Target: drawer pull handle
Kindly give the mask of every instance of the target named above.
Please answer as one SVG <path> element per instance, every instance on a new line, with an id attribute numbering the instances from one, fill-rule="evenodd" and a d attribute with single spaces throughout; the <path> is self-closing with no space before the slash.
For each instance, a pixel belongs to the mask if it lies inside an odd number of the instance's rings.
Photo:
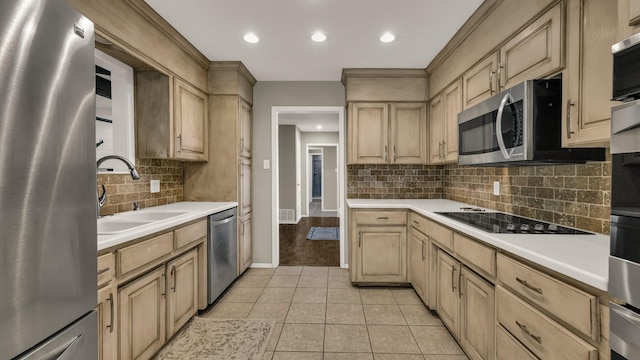
<path id="1" fill-rule="evenodd" d="M 533 291 L 542 295 L 543 293 L 542 289 L 540 288 L 535 287 L 530 284 L 525 280 L 519 279 L 521 278 L 516 277 L 516 281 L 518 282 L 527 288 Z"/>
<path id="2" fill-rule="evenodd" d="M 417 222 L 419 221 L 413 220 L 413 222 L 415 225 L 419 225 L 421 223 Z"/>
<path id="3" fill-rule="evenodd" d="M 109 330 L 110 333 L 113 333 L 114 327 L 114 306 L 113 293 L 110 293 L 108 298 L 105 300 L 109 301 L 110 305 L 110 321 L 109 325 L 106 326 Z"/>
<path id="4" fill-rule="evenodd" d="M 531 333 L 527 327 L 526 325 L 522 324 L 518 321 L 516 319 L 516 323 L 519 328 L 527 335 L 540 344 L 542 344 L 542 341 L 540 336 L 537 336 Z"/>
<path id="5" fill-rule="evenodd" d="M 454 266 L 452 266 L 452 273 L 451 277 L 452 287 L 452 292 L 455 292 L 456 288 L 455 283 L 455 275 L 456 267 Z"/>
<path id="6" fill-rule="evenodd" d="M 110 269 L 110 267 L 106 267 L 108 268 L 101 269 L 96 273 L 99 275 L 103 274 L 109 271 Z"/>
<path id="7" fill-rule="evenodd" d="M 377 220 L 388 220 L 388 217 L 378 217 Z"/>

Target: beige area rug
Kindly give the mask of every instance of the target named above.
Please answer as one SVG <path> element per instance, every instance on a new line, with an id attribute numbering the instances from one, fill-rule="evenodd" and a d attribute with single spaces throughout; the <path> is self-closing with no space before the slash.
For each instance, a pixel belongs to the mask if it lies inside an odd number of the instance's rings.
<path id="1" fill-rule="evenodd" d="M 154 359 L 159 360 L 261 360 L 264 354 L 275 325 L 275 320 L 231 319 L 211 319 L 195 316 Z"/>

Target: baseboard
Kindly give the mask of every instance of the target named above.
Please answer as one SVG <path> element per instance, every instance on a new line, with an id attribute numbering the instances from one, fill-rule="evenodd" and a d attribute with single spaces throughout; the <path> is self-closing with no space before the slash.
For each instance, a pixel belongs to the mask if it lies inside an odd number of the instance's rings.
<path id="1" fill-rule="evenodd" d="M 272 263 L 253 263 L 248 267 L 253 268 L 273 268 Z"/>
<path id="2" fill-rule="evenodd" d="M 291 224 L 295 225 L 299 223 L 296 221 L 279 221 L 279 225 L 286 224 Z"/>

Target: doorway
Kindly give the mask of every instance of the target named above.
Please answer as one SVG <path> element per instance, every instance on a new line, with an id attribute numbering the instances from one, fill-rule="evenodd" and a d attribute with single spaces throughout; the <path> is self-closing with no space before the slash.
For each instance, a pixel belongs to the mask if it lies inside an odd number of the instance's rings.
<path id="1" fill-rule="evenodd" d="M 322 154 L 311 154 L 312 160 L 312 175 L 311 179 L 312 187 L 312 200 L 321 200 L 322 196 Z"/>
<path id="2" fill-rule="evenodd" d="M 274 214 L 279 215 L 273 217 L 272 250 L 272 267 L 282 264 L 297 265 L 324 265 L 313 261 L 329 253 L 336 263 L 330 264 L 345 267 L 346 247 L 343 209 L 344 205 L 345 173 L 346 169 L 344 151 L 344 107 L 272 107 L 272 173 L 273 185 L 272 200 Z M 287 140 L 280 141 L 280 136 L 286 132 L 282 127 L 291 125 L 288 119 L 299 117 L 312 119 L 322 114 L 330 114 L 336 121 L 335 130 L 324 129 L 313 131 L 314 135 L 309 135 L 299 127 L 289 130 L 289 134 L 295 134 L 295 146 L 291 146 L 289 151 L 286 147 Z M 308 240 L 311 227 L 337 227 L 338 240 Z M 290 264 L 291 248 L 304 255 L 300 262 Z M 281 246 L 282 239 L 295 233 L 296 240 L 294 246 Z M 327 192 L 332 190 L 327 184 L 327 175 L 333 175 L 333 193 L 330 205 L 327 199 Z M 310 212 L 315 206 L 314 201 L 318 201 L 319 213 L 333 212 L 325 216 L 312 216 Z M 286 222 L 280 221 L 285 213 L 294 214 L 292 221 Z M 286 170 L 291 164 L 301 164 L 295 172 Z M 329 147 L 331 162 L 327 161 L 325 147 Z M 287 200 L 287 193 L 295 194 L 295 201 Z M 297 204 L 302 204 L 300 212 L 293 210 Z M 334 133 L 335 138 L 328 138 L 330 132 Z M 288 157 L 293 152 L 297 155 Z M 323 242 L 328 246 L 322 247 Z M 331 166 L 329 171 L 326 166 Z"/>

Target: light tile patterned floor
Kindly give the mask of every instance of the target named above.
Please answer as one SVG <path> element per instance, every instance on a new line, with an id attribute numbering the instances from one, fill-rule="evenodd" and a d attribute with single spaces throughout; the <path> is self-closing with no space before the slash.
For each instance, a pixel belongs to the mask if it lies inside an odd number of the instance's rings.
<path id="1" fill-rule="evenodd" d="M 436 316 L 425 307 L 412 289 L 404 288 L 359 288 L 351 286 L 347 270 L 333 267 L 282 266 L 276 269 L 249 269 L 242 276 L 206 316 L 221 318 L 258 318 L 275 319 L 277 323 L 263 360 L 274 360 L 463 360 L 467 359 L 458 345 Z"/>

